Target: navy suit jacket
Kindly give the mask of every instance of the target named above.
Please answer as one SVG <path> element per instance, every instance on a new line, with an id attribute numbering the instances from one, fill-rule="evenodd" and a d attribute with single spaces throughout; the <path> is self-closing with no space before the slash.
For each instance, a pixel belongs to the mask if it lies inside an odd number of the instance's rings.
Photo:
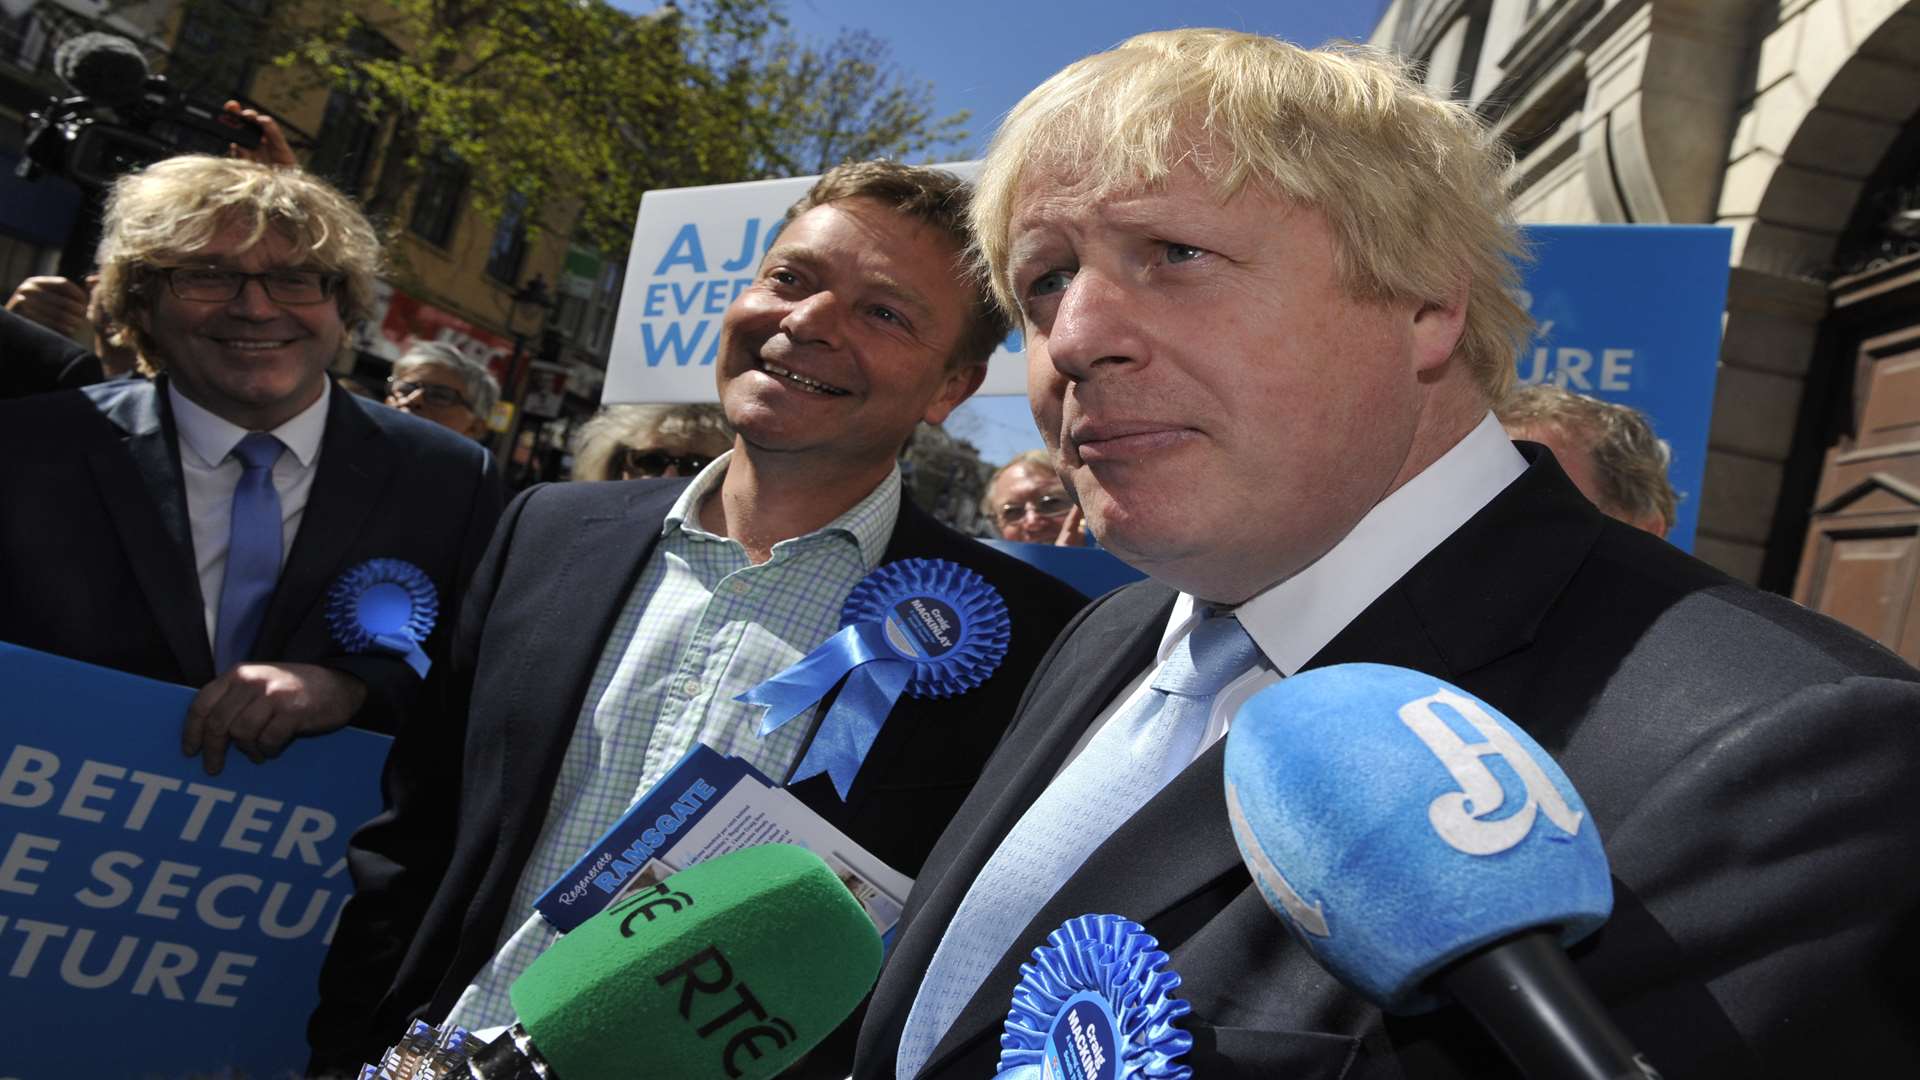
<path id="1" fill-rule="evenodd" d="M 1920 1026 L 1913 1021 L 1915 912 L 1920 903 L 1920 686 L 1918 673 L 1872 641 L 1776 596 L 1755 591 L 1592 509 L 1542 448 L 1523 443 L 1530 469 L 1349 624 L 1307 666 L 1363 661 L 1399 665 L 1442 677 L 1500 708 L 1555 756 L 1584 798 L 1612 863 L 1615 915 L 1573 957 L 1631 1039 L 1668 1078 L 1888 1074 L 1887 1066 L 1920 1060 Z M 1201 756 L 1087 858 L 997 963 L 918 1075 L 969 1080 L 992 1075 L 1019 965 L 1069 917 L 1114 912 L 1143 923 L 1169 953 L 1196 1045 L 1187 1060 L 1199 1078 L 1511 1077 L 1503 1055 L 1457 1006 L 1412 1019 L 1387 1018 L 1324 973 L 1267 909 L 1241 861 L 1224 806 L 1221 740 Z M 1153 658 L 1176 594 L 1150 581 L 1111 593 L 1084 612 L 1041 664 L 1012 729 L 919 877 L 860 1034 L 855 1078 L 893 1078 L 901 1030 L 937 944 L 977 872 L 1055 774 L 1092 720 Z"/>
<path id="2" fill-rule="evenodd" d="M 155 381 L 124 380 L 0 403 L 0 614 L 0 640 L 195 688 L 215 678 L 187 512 L 177 441 L 163 377 Z M 424 569 L 438 590 L 442 618 L 426 645 L 430 659 L 444 656 L 453 613 L 501 512 L 503 493 L 494 459 L 479 444 L 418 418 L 359 399 L 333 386 L 320 457 L 302 521 L 263 620 L 253 659 L 317 663 L 351 673 L 366 682 L 370 693 L 353 724 L 389 734 L 424 702 L 422 680 L 397 657 L 345 654 L 332 639 L 324 620 L 325 592 L 343 572 L 371 558 L 399 558 Z"/>
<path id="3" fill-rule="evenodd" d="M 0 400 L 83 386 L 103 381 L 104 375 L 99 359 L 86 347 L 59 333 L 5 309 L 0 309 Z"/>
<path id="4" fill-rule="evenodd" d="M 663 520 L 688 480 L 539 485 L 510 505 L 462 613 L 449 686 L 464 694 L 447 707 L 466 727 L 397 740 L 386 773 L 388 809 L 354 836 L 349 858 L 358 891 L 343 911 L 322 976 L 322 1001 L 309 1027 L 316 1071 L 351 1070 L 395 1041 L 413 1017 L 441 1018 L 494 952 L 515 886 L 545 822 L 552 788 L 601 653 L 634 583 L 654 550 Z M 904 496 L 882 563 L 909 558 L 944 559 L 973 569 L 992 583 L 1008 606 L 1012 629 L 1009 651 L 992 675 L 970 692 L 943 699 L 901 698 L 883 726 L 843 804 L 824 774 L 791 786 L 799 799 L 895 869 L 913 876 L 1003 734 L 1033 667 L 1086 598 L 1059 581 L 948 529 Z M 810 745 L 825 709 L 817 709 L 805 742 Z"/>

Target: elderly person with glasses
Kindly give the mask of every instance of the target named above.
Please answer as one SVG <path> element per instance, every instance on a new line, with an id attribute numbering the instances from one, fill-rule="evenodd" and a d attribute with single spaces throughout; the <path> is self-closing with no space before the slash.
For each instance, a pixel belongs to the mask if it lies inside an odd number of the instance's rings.
<path id="1" fill-rule="evenodd" d="M 488 419 L 500 393 L 498 382 L 484 365 L 468 357 L 453 346 L 439 342 L 414 342 L 395 364 L 387 385 L 386 404 L 483 442 L 488 438 Z"/>
<path id="2" fill-rule="evenodd" d="M 1048 451 L 1035 449 L 1021 453 L 992 475 L 980 502 L 982 513 L 1004 540 L 1081 547 L 1088 541 L 1081 512 L 1068 495 L 1055 470 Z"/>

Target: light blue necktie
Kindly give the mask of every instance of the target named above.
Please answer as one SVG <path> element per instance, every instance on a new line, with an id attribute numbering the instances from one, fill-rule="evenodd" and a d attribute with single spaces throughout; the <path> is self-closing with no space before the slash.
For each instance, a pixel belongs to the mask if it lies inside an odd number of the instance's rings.
<path id="1" fill-rule="evenodd" d="M 1227 614 L 1206 617 L 1172 649 L 1146 693 L 1126 713 L 1113 717 L 1025 813 L 982 868 L 938 946 L 903 1029 L 896 1074 L 902 1080 L 915 1076 L 986 976 L 1035 915 L 1090 854 L 1194 758 L 1206 730 L 1215 694 L 1256 662 L 1260 652 L 1235 618 Z"/>
<path id="2" fill-rule="evenodd" d="M 249 657 L 279 575 L 282 550 L 282 519 L 279 495 L 271 473 L 285 446 L 273 435 L 255 432 L 244 436 L 231 453 L 242 461 L 244 471 L 234 491 L 231 507 L 230 537 L 215 633 L 215 671 L 221 675 Z"/>

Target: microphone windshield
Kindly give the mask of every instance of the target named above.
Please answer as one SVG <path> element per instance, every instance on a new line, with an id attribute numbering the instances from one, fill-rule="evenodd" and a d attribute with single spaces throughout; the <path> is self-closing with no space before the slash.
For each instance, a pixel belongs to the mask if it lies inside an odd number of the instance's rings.
<path id="1" fill-rule="evenodd" d="M 842 1023 L 872 987 L 881 962 L 882 944 L 867 913 L 821 857 L 793 845 L 769 844 L 717 856 L 628 894 L 558 940 L 510 986 L 509 996 L 527 1036 L 555 1073 L 566 1080 L 659 1076 L 773 1077 Z"/>
<path id="2" fill-rule="evenodd" d="M 1346 664 L 1302 672 L 1259 692 L 1240 708 L 1230 728 L 1224 762 L 1227 806 L 1238 846 L 1266 901 L 1330 973 L 1388 1012 L 1420 1012 L 1440 1004 L 1420 985 L 1451 962 L 1524 929 L 1550 928 L 1569 946 L 1600 926 L 1611 911 L 1611 881 L 1600 839 L 1582 801 L 1558 765 L 1523 731 L 1484 702 L 1433 676 L 1383 664 Z"/>
<path id="3" fill-rule="evenodd" d="M 55 74 L 78 93 L 102 105 L 112 108 L 124 107 L 142 96 L 149 76 L 147 61 L 137 46 L 125 37 L 101 32 L 89 32 L 67 40 L 56 49 L 54 61 Z"/>

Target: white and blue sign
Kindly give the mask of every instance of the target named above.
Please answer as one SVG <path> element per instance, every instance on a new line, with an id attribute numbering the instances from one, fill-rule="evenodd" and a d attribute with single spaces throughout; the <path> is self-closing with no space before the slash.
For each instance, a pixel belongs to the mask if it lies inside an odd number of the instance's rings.
<path id="1" fill-rule="evenodd" d="M 28 1080 L 84 1076 L 275 1076 L 296 1074 L 305 1066 L 305 1023 L 316 1002 L 318 969 L 352 884 L 344 859 L 349 834 L 380 810 L 379 775 L 390 739 L 353 728 L 293 742 L 278 759 L 256 765 L 235 753 L 217 778 L 180 752 L 180 733 L 192 690 L 0 643 L 0 683 L 9 721 L 0 745 L 0 968 L 8 1028 L 29 1037 L 0 1040 L 0 1076 Z"/>
<path id="2" fill-rule="evenodd" d="M 1516 365 L 1521 382 L 1550 384 L 1639 409 L 1650 417 L 1655 431 L 1671 447 L 1670 480 L 1682 497 L 1669 541 L 1690 552 L 1697 522 L 1729 270 L 1731 230 L 1720 226 L 1536 225 L 1524 230 L 1538 258 L 1525 276 L 1525 301 L 1539 329 Z"/>

